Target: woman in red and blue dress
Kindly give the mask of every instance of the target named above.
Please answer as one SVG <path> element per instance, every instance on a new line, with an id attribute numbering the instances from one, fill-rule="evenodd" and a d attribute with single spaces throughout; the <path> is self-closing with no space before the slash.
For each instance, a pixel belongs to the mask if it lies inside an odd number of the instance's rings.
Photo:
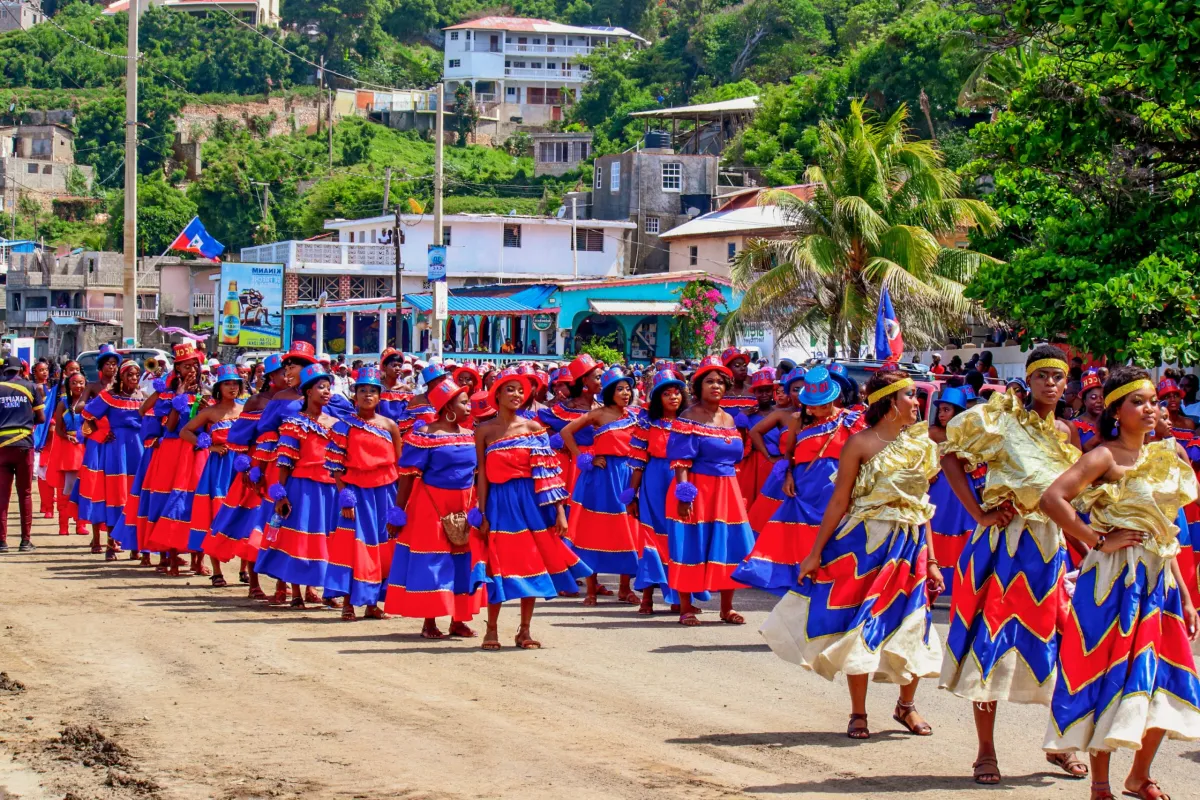
<path id="1" fill-rule="evenodd" d="M 471 416 L 467 386 L 444 380 L 429 392 L 429 400 L 437 412 L 436 420 L 421 429 L 406 433 L 400 463 L 400 480 L 394 506 L 386 515 L 389 531 L 396 531 L 395 551 L 388 579 L 385 608 L 389 614 L 424 619 L 421 636 L 427 639 L 442 639 L 447 635 L 437 626 L 437 617 L 450 617 L 449 636 L 469 638 L 478 635 L 468 624 L 486 602 L 487 569 L 482 538 L 474 531 L 465 545 L 454 545 L 445 534 L 441 519 L 452 514 L 472 513 L 476 506 L 475 472 L 477 459 L 474 435 L 463 424 Z"/>
<path id="2" fill-rule="evenodd" d="M 250 599 L 268 599 L 259 584 L 258 572 L 253 569 L 263 533 L 264 493 L 261 484 L 262 468 L 253 466 L 258 443 L 258 428 L 269 401 L 288 387 L 288 377 L 281 354 L 271 354 L 263 362 L 265 384 L 259 392 L 246 401 L 240 413 L 230 427 L 225 443 L 233 458 L 234 477 L 204 540 L 203 551 L 213 560 L 224 563 L 236 558 L 240 559 L 239 581 L 248 584 Z"/>
<path id="3" fill-rule="evenodd" d="M 930 501 L 936 510 L 930 524 L 931 532 L 930 551 L 943 576 L 943 580 L 948 590 L 952 585 L 955 568 L 968 539 L 975 529 L 975 522 L 954 492 L 945 476 L 940 471 L 929 489 Z M 966 410 L 966 396 L 960 387 L 947 387 L 942 389 L 935 404 L 934 420 L 929 424 L 929 436 L 932 441 L 940 445 L 946 441 L 946 427 L 954 417 Z"/>
<path id="4" fill-rule="evenodd" d="M 750 387 L 757 403 L 754 409 L 734 414 L 736 427 L 747 433 L 745 441 L 745 454 L 738 466 L 738 478 L 744 501 L 748 509 L 753 506 L 760 489 L 768 477 L 773 467 L 773 461 L 754 448 L 748 434 L 753 427 L 773 413 L 775 392 L 775 371 L 768 366 L 756 371 L 750 379 Z"/>
<path id="5" fill-rule="evenodd" d="M 139 409 L 139 437 L 143 447 L 143 453 L 130 488 L 128 501 L 121 519 L 111 534 L 116 542 L 130 551 L 132 560 L 140 551 L 141 566 L 151 566 L 151 552 L 143 547 L 145 536 L 141 508 L 141 496 L 146 476 L 153 461 L 162 432 L 161 419 L 154 413 L 159 393 L 166 391 L 167 383 L 173 376 L 173 372 L 155 380 L 152 385 L 154 391 L 141 402 Z M 169 568 L 166 553 L 161 553 L 157 571 L 166 572 Z"/>
<path id="6" fill-rule="evenodd" d="M 416 429 L 432 422 L 436 419 L 437 414 L 429 399 L 429 392 L 443 381 L 453 382 L 451 374 L 445 371 L 440 364 L 431 363 L 421 370 L 421 377 L 425 387 L 425 392 L 415 396 L 406 404 L 405 411 L 398 423 L 402 435 L 411 430 Z"/>
<path id="7" fill-rule="evenodd" d="M 824 366 L 817 366 L 807 372 L 804 379 L 804 387 L 798 398 L 802 411 L 791 419 L 792 434 L 784 460 L 793 466 L 784 473 L 782 492 L 785 498 L 763 527 L 748 558 L 732 575 L 735 580 L 781 596 L 795 587 L 799 579 L 799 565 L 811 550 L 824 514 L 835 487 L 834 479 L 843 447 L 853 434 L 863 429 L 864 423 L 860 414 L 835 408 L 835 401 L 842 396 L 842 388 Z"/>
<path id="8" fill-rule="evenodd" d="M 578 476 L 572 496 L 573 509 L 569 517 L 568 544 L 594 574 L 588 577 L 584 605 L 597 605 L 598 573 L 620 575 L 618 600 L 640 606 L 642 597 L 631 589 L 632 578 L 637 574 L 643 539 L 637 516 L 636 498 L 646 455 L 644 426 L 640 414 L 629 407 L 633 396 L 633 379 L 616 368 L 610 368 L 600 377 L 602 406 L 576 419 L 562 429 L 561 434 L 566 448 L 576 459 Z M 594 435 L 590 453 L 582 453 L 575 435 L 588 426 Z"/>
<path id="9" fill-rule="evenodd" d="M 734 590 L 745 587 L 731 577 L 734 570 L 752 551 L 754 540 L 736 478 L 736 466 L 743 454 L 742 438 L 731 417 L 721 406 L 722 397 L 732 384 L 732 372 L 713 355 L 702 360 L 692 377 L 692 393 L 697 401 L 673 423 L 667 454 L 676 477 L 667 494 L 666 509 L 669 548 L 668 585 L 681 595 L 680 625 L 699 625 L 691 594 L 706 591 L 721 592 L 720 620 L 729 624 L 744 624 L 744 618 L 733 609 Z"/>
<path id="10" fill-rule="evenodd" d="M 399 429 L 395 422 L 377 412 L 382 393 L 382 375 L 373 366 L 359 368 L 352 387 L 356 413 L 340 419 L 333 426 L 327 461 L 336 482 L 340 512 L 337 526 L 329 540 L 329 560 L 324 585 L 324 598 L 344 598 L 342 620 L 356 620 L 354 606 L 366 606 L 365 616 L 370 619 L 383 619 L 386 615 L 378 608 L 384 592 L 384 580 L 390 568 L 393 545 L 386 527 L 386 520 L 395 507 L 398 458 L 401 450 Z"/>
<path id="11" fill-rule="evenodd" d="M 77 409 L 86 388 L 86 379 L 76 365 L 74 372 L 62 380 L 63 389 L 53 411 L 51 435 L 55 438 L 47 465 L 47 480 L 57 489 L 59 535 L 68 535 L 70 521 L 74 519 L 76 534 L 88 535 L 79 513 L 77 503 L 71 499 L 82 463 L 85 448 L 84 439 L 81 429 L 82 415 Z M 136 552 L 136 540 L 131 546 L 123 545 Z M 109 531 L 110 538 L 114 536 L 114 531 Z"/>
<path id="12" fill-rule="evenodd" d="M 504 369 L 495 376 L 490 393 L 498 416 L 476 428 L 477 478 L 477 501 L 481 514 L 470 516 L 486 543 L 489 579 L 487 628 L 482 645 L 487 650 L 500 649 L 497 626 L 502 603 L 519 598 L 522 616 L 515 643 L 521 649 L 537 649 L 542 645 L 531 636 L 530 627 L 536 598 L 552 599 L 561 592 L 576 592 L 576 581 L 591 573 L 563 540 L 568 528 L 564 505 L 567 495 L 558 462 L 541 423 L 523 418 L 517 413 L 524 403 L 527 383 L 514 369 Z"/>
<path id="13" fill-rule="evenodd" d="M 134 360 L 128 360 L 120 365 L 113 390 L 101 392 L 84 406 L 82 430 L 85 436 L 101 439 L 95 449 L 95 460 L 91 463 L 85 458 L 78 482 L 80 514 L 95 525 L 102 525 L 110 534 L 105 554 L 106 561 L 117 560 L 117 545 L 111 534 L 121 522 L 129 497 L 132 483 L 143 453 L 140 431 L 140 392 L 138 388 L 140 368 Z"/>
<path id="14" fill-rule="evenodd" d="M 657 587 L 675 614 L 680 610 L 679 594 L 668 585 L 669 547 L 666 502 L 668 490 L 674 478 L 674 472 L 667 457 L 667 447 L 671 430 L 678 415 L 687 404 L 686 385 L 677 373 L 668 368 L 657 370 L 651 381 L 642 432 L 648 456 L 638 493 L 637 515 L 642 534 L 642 548 L 634 589 L 643 593 L 638 614 L 653 615 L 653 592 Z M 711 598 L 708 592 L 693 593 L 692 601 L 706 601 Z"/>
<path id="15" fill-rule="evenodd" d="M 299 377 L 300 394 L 303 398 L 298 412 L 287 415 L 279 426 L 277 442 L 262 456 L 276 464 L 276 481 L 269 486 L 268 493 L 274 512 L 256 562 L 256 571 L 292 586 L 292 608 L 304 608 L 307 597 L 301 591 L 302 585 L 311 589 L 324 585 L 329 557 L 328 540 L 339 521 L 338 492 L 328 457 L 336 419 L 322 411 L 332 396 L 332 378 L 318 363 L 303 367 Z M 330 599 L 327 605 L 336 607 L 336 603 Z"/>
<path id="16" fill-rule="evenodd" d="M 1160 428 L 1164 422 L 1170 434 L 1183 449 L 1194 470 L 1200 467 L 1200 432 L 1196 431 L 1196 422 L 1182 412 L 1184 393 L 1174 380 L 1168 378 L 1160 381 L 1157 388 L 1158 400 L 1164 404 L 1166 413 L 1161 415 Z M 1185 505 L 1182 511 L 1183 518 L 1178 536 L 1180 551 L 1176 557 L 1184 577 L 1184 583 L 1193 602 L 1200 603 L 1200 595 L 1194 542 L 1200 535 L 1200 503 L 1194 501 Z"/>
<path id="17" fill-rule="evenodd" d="M 80 469 L 80 474 L 70 498 L 79 509 L 80 518 L 91 523 L 92 531 L 91 552 L 95 555 L 106 551 L 100 542 L 100 535 L 104 522 L 102 509 L 95 513 L 89 511 L 87 502 L 80 494 L 84 473 L 89 472 L 96 473 L 102 471 L 99 453 L 100 446 L 108 434 L 106 421 L 89 434 L 85 434 L 84 453 Z M 101 344 L 97 357 L 98 381 L 88 384 L 82 397 L 75 408 L 76 413 L 82 414 L 87 403 L 103 392 L 111 391 L 115 385 L 116 371 L 120 363 L 120 356 L 111 344 Z"/>
<path id="18" fill-rule="evenodd" d="M 1103 441 L 1062 474 L 1042 495 L 1040 508 L 1071 537 L 1091 546 L 1079 573 L 1059 643 L 1057 672 L 1044 746 L 1050 756 L 1085 751 L 1091 756 L 1091 800 L 1115 800 L 1110 783 L 1110 756 L 1118 747 L 1134 751 L 1132 766 L 1120 793 L 1148 800 L 1164 800 L 1168 797 L 1149 774 L 1162 739 L 1200 740 L 1200 683 L 1191 644 L 1200 636 L 1200 617 L 1182 585 L 1176 522 L 1180 508 L 1197 499 L 1197 483 L 1190 459 L 1179 442 L 1169 438 L 1145 443 L 1159 421 L 1155 390 L 1145 369 L 1127 366 L 1116 368 L 1104 386 L 1104 408 L 1099 435 Z M 1076 513 L 1077 508 L 1090 514 L 1086 525 Z"/>
<path id="19" fill-rule="evenodd" d="M 394 348 L 386 348 L 380 358 L 381 380 L 383 387 L 377 413 L 397 423 L 404 417 L 405 406 L 413 399 L 413 390 L 404 382 L 403 371 L 405 366 L 403 352 Z"/>
<path id="20" fill-rule="evenodd" d="M 139 535 L 142 550 L 167 552 L 170 576 L 179 576 L 178 554 L 189 549 L 191 508 L 194 492 L 208 455 L 207 451 L 197 451 L 193 444 L 180 438 L 180 432 L 200 408 L 207 405 L 199 379 L 201 355 L 191 343 L 174 345 L 174 375 L 165 391 L 158 394 L 153 412 L 162 420 L 163 433 L 148 469 L 139 496 Z M 207 575 L 202 553 L 193 553 L 190 568 L 193 573 Z"/>
<path id="21" fill-rule="evenodd" d="M 1080 398 L 1082 406 L 1081 414 L 1070 420 L 1079 433 L 1081 450 L 1086 452 L 1096 445 L 1088 445 L 1097 434 L 1100 417 L 1103 411 L 1103 393 L 1099 376 L 1097 372 L 1092 369 L 1082 375 Z"/>
<path id="22" fill-rule="evenodd" d="M 798 399 L 804 387 L 805 369 L 795 368 L 781 377 L 782 388 L 790 400 L 787 405 L 777 408 L 750 428 L 747 437 L 755 451 L 770 462 L 771 466 L 764 478 L 753 503 L 747 503 L 749 523 L 756 536 L 760 533 L 787 496 L 783 492 L 784 481 L 789 467 L 789 461 L 781 454 L 793 446 L 797 421 L 805 411 Z"/>
<path id="23" fill-rule="evenodd" d="M 188 551 L 203 553 L 205 540 L 210 534 L 215 517 L 222 506 L 236 475 L 234 463 L 238 454 L 228 447 L 228 437 L 242 410 L 241 396 L 243 383 L 236 366 L 223 364 L 216 371 L 212 393 L 215 403 L 202 410 L 187 423 L 179 435 L 181 439 L 208 453 L 195 489 L 191 511 Z M 214 587 L 224 587 L 228 584 L 223 576 L 221 561 L 210 555 L 213 573 L 210 580 Z"/>
<path id="24" fill-rule="evenodd" d="M 569 399 L 559 401 L 538 411 L 538 420 L 551 432 L 550 443 L 557 455 L 568 495 L 573 491 L 577 476 L 575 461 L 562 439 L 561 432 L 569 423 L 584 416 L 594 409 L 600 390 L 600 377 L 604 367 L 586 353 L 578 356 L 559 376 L 556 386 L 566 381 L 568 388 Z M 590 428 L 582 428 L 575 437 L 578 448 L 584 453 L 590 452 L 593 442 L 593 435 Z"/>

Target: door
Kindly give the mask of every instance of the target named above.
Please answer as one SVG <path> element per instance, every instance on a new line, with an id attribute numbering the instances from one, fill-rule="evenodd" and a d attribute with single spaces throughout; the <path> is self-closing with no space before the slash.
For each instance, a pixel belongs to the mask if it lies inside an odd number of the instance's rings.
<path id="1" fill-rule="evenodd" d="M 490 35 L 489 40 L 489 48 L 490 52 L 500 52 L 499 35 Z"/>
<path id="2" fill-rule="evenodd" d="M 551 111 L 551 117 L 552 121 L 560 121 L 562 118 L 562 106 L 552 106 Z"/>

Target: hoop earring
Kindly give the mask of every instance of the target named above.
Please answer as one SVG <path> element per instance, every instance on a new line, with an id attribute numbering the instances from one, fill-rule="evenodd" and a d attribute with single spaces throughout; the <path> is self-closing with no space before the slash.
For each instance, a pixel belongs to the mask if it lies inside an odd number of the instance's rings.
<path id="1" fill-rule="evenodd" d="M 456 412 L 450 411 L 452 412 L 447 412 L 446 417 L 447 421 L 453 424 L 457 424 L 457 416 Z"/>
<path id="2" fill-rule="evenodd" d="M 886 416 L 887 421 L 898 421 L 899 417 L 899 413 L 897 408 L 893 404 L 892 408 Z"/>

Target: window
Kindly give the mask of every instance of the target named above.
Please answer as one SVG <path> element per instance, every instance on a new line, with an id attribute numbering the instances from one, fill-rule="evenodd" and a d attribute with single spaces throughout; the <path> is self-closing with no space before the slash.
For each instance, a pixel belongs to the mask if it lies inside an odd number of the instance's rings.
<path id="1" fill-rule="evenodd" d="M 547 62 L 546 64 L 546 68 L 552 70 L 557 68 L 556 62 Z"/>
<path id="2" fill-rule="evenodd" d="M 349 242 L 354 244 L 355 240 L 355 232 L 350 230 L 349 235 Z"/>
<path id="3" fill-rule="evenodd" d="M 574 142 L 576 153 L 575 161 L 585 161 L 589 157 L 590 143 L 585 141 Z"/>
<path id="4" fill-rule="evenodd" d="M 459 40 L 459 32 L 453 30 L 450 34 L 450 40 L 455 41 Z"/>
<path id="5" fill-rule="evenodd" d="M 570 163 L 570 142 L 541 142 L 539 148 L 539 160 L 543 163 Z"/>
<path id="6" fill-rule="evenodd" d="M 349 299 L 364 299 L 368 297 L 368 286 L 367 288 L 368 278 L 365 276 L 350 276 Z"/>
<path id="7" fill-rule="evenodd" d="M 37 174 L 39 170 L 38 165 L 32 163 L 27 165 L 27 173 L 33 174 Z"/>
<path id="8" fill-rule="evenodd" d="M 603 174 L 602 167 L 597 163 L 594 167 L 594 189 L 602 189 L 603 185 Z"/>
<path id="9" fill-rule="evenodd" d="M 509 248 L 521 248 L 521 226 L 513 224 L 505 224 L 503 227 L 503 246 Z"/>
<path id="10" fill-rule="evenodd" d="M 660 228 L 660 219 L 656 216 L 647 216 L 645 219 L 645 233 L 658 235 Z"/>
<path id="11" fill-rule="evenodd" d="M 472 32 L 468 30 L 468 31 L 465 32 L 465 39 L 469 42 L 472 38 Z"/>
<path id="12" fill-rule="evenodd" d="M 452 69 L 456 69 L 461 67 L 461 59 L 450 59 L 448 66 Z"/>
<path id="13" fill-rule="evenodd" d="M 728 242 L 727 245 L 727 257 L 728 261 L 732 262 L 735 258 L 737 251 L 737 247 L 736 242 Z"/>
<path id="14" fill-rule="evenodd" d="M 510 98 L 516 98 L 517 94 L 517 88 L 509 86 L 510 87 L 506 87 L 506 96 Z"/>
<path id="15" fill-rule="evenodd" d="M 526 90 L 526 102 L 529 104 L 533 104 L 540 105 L 545 104 L 545 88 L 539 87 L 528 87 Z"/>
<path id="16" fill-rule="evenodd" d="M 303 302 L 314 302 L 319 300 L 322 293 L 326 294 L 327 300 L 341 300 L 339 278 L 335 276 L 314 276 L 298 275 L 298 289 L 297 300 Z"/>
<path id="17" fill-rule="evenodd" d="M 52 153 L 53 140 L 48 138 L 31 139 L 31 154 L 33 157 L 46 156 L 50 156 Z"/>
<path id="18" fill-rule="evenodd" d="M 693 246 L 688 247 L 689 257 L 689 266 L 696 266 L 698 263 L 698 246 Z"/>
<path id="19" fill-rule="evenodd" d="M 562 103 L 561 94 L 561 90 L 558 88 L 547 88 L 546 93 L 546 105 L 559 105 Z"/>
<path id="20" fill-rule="evenodd" d="M 443 245 L 447 247 L 451 247 L 451 226 L 443 226 Z"/>
<path id="21" fill-rule="evenodd" d="M 662 164 L 662 187 L 663 191 L 680 192 L 682 187 L 682 162 L 666 162 Z"/>
<path id="22" fill-rule="evenodd" d="M 52 174 L 53 169 L 51 165 L 45 165 L 42 169 L 42 174 L 47 175 Z"/>
<path id="23" fill-rule="evenodd" d="M 610 193 L 616 193 L 620 191 L 620 162 L 615 160 L 612 164 L 610 179 Z"/>
<path id="24" fill-rule="evenodd" d="M 575 249 L 580 251 L 603 252 L 604 248 L 604 238 L 602 229 L 584 228 L 580 228 L 576 230 L 575 239 Z"/>

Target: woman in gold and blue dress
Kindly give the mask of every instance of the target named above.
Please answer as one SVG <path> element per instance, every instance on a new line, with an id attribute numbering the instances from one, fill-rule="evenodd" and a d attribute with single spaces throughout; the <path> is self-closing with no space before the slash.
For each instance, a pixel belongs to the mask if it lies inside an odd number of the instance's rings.
<path id="1" fill-rule="evenodd" d="M 846 674 L 852 702 L 847 736 L 857 740 L 870 738 L 866 708 L 868 679 L 901 685 L 894 718 L 915 735 L 930 735 L 933 731 L 915 709 L 914 699 L 919 678 L 938 676 L 942 658 L 940 641 L 932 627 L 927 592 L 935 595 L 941 590 L 942 577 L 928 558 L 928 528 L 934 511 L 927 496 L 929 481 L 939 470 L 935 444 L 928 437 L 926 423 L 917 423 L 920 403 L 913 380 L 900 371 L 879 371 L 867 382 L 868 406 L 864 416 L 869 429 L 854 434 L 841 450 L 834 491 L 830 497 L 814 545 L 799 566 L 799 583 L 777 604 L 760 631 L 776 655 L 831 680 L 840 672 Z"/>
<path id="2" fill-rule="evenodd" d="M 1122 786 L 1125 794 L 1148 800 L 1166 798 L 1149 771 L 1162 739 L 1200 740 L 1200 685 L 1191 646 L 1200 632 L 1196 609 L 1186 591 L 1179 564 L 1178 511 L 1197 498 L 1197 480 L 1182 445 L 1172 438 L 1144 443 L 1157 424 L 1155 388 L 1146 371 L 1135 367 L 1116 368 L 1104 387 L 1104 409 L 1098 434 L 1103 441 L 1057 479 L 1043 494 L 1040 506 L 1064 531 L 1092 547 L 1082 564 L 1070 604 L 1069 618 L 1063 629 L 1058 658 L 1058 673 L 1044 747 L 1051 754 L 1087 751 L 1091 758 L 1091 800 L 1114 800 L 1108 772 L 1112 752 L 1118 748 L 1134 750 L 1133 765 Z M 1090 524 L 1085 524 L 1076 514 L 1076 509 L 1090 513 Z"/>

